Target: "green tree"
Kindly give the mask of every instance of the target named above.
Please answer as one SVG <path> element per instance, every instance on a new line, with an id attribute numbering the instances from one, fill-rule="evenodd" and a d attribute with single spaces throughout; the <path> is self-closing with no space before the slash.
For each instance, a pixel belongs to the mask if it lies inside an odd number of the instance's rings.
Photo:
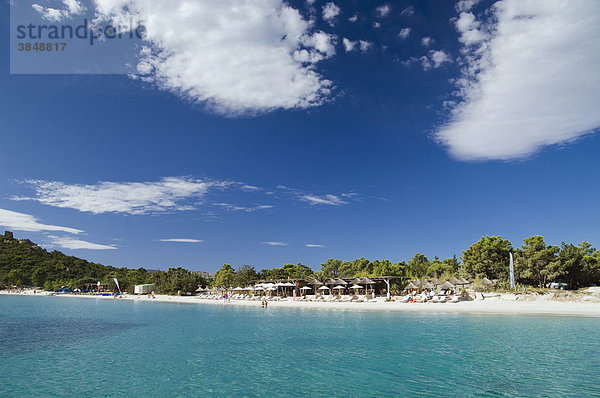
<path id="1" fill-rule="evenodd" d="M 427 269 L 427 276 L 432 277 L 442 277 L 447 278 L 456 275 L 458 268 L 458 262 L 455 255 L 453 259 L 445 259 L 444 261 L 440 261 L 437 257 L 429 263 L 429 267 Z"/>
<path id="2" fill-rule="evenodd" d="M 524 239 L 524 245 L 517 249 L 515 255 L 515 269 L 516 279 L 523 284 L 536 285 L 543 288 L 546 284 L 549 271 L 549 264 L 554 261 L 559 250 L 558 246 L 547 246 L 542 236 L 535 235 Z"/>
<path id="3" fill-rule="evenodd" d="M 560 250 L 555 260 L 549 264 L 548 269 L 549 269 L 548 278 L 550 280 L 567 283 L 570 288 L 576 288 L 594 283 L 595 284 L 600 281 L 600 266 L 597 260 L 598 256 L 596 250 L 592 248 L 588 242 L 584 241 L 578 246 L 562 242 Z"/>
<path id="4" fill-rule="evenodd" d="M 420 278 L 426 276 L 429 266 L 429 262 L 428 258 L 424 255 L 420 253 L 416 253 L 412 259 L 408 262 L 407 269 L 407 276 L 411 278 Z"/>
<path id="5" fill-rule="evenodd" d="M 228 264 L 224 264 L 221 269 L 216 272 L 213 284 L 215 286 L 231 287 L 234 283 L 235 273 L 234 269 Z"/>
<path id="6" fill-rule="evenodd" d="M 334 278 L 338 277 L 340 272 L 340 268 L 342 264 L 341 260 L 335 259 L 328 259 L 325 263 L 321 264 L 321 269 L 322 277 L 325 278 Z"/>
<path id="7" fill-rule="evenodd" d="M 389 260 L 384 260 L 380 261 L 375 259 L 372 263 L 373 267 L 373 270 L 370 276 L 403 276 L 405 271 L 406 265 L 404 262 L 391 263 Z"/>
<path id="8" fill-rule="evenodd" d="M 486 277 L 492 279 L 508 280 L 509 270 L 509 254 L 512 249 L 511 243 L 500 236 L 486 236 L 470 246 L 463 254 L 462 260 L 463 266 L 463 271 L 470 277 Z"/>
<path id="9" fill-rule="evenodd" d="M 247 265 L 241 265 L 235 273 L 234 284 L 241 286 L 246 286 L 250 284 L 257 279 L 257 273 L 253 266 Z"/>

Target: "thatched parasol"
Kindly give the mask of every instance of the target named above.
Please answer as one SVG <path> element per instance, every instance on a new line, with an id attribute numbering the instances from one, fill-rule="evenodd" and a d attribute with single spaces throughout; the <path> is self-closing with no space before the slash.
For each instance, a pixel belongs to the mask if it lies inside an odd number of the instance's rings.
<path id="1" fill-rule="evenodd" d="M 442 290 L 451 289 L 455 287 L 453 284 L 448 281 L 447 281 L 439 287 Z"/>
<path id="2" fill-rule="evenodd" d="M 478 284 L 486 286 L 493 285 L 494 283 L 487 278 L 485 276 L 483 279 L 478 282 Z"/>

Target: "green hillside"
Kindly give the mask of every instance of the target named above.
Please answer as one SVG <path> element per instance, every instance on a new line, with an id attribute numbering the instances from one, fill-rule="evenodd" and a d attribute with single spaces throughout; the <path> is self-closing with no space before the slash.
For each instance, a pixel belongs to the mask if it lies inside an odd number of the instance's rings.
<path id="1" fill-rule="evenodd" d="M 84 288 L 88 285 L 100 282 L 114 288 L 113 278 L 117 278 L 122 290 L 132 292 L 134 284 L 155 283 L 157 293 L 177 293 L 177 291 L 195 291 L 198 285 L 206 285 L 206 280 L 196 274 L 181 268 L 171 268 L 168 272 L 160 271 L 149 272 L 143 268 L 137 269 L 118 268 L 95 263 L 56 251 L 49 252 L 28 239 L 15 239 L 12 233 L 7 231 L 4 235 L 0 235 L 0 289 L 15 286 L 21 287 L 26 286 L 42 287 L 47 290 L 56 290 L 62 287 L 73 288 Z"/>

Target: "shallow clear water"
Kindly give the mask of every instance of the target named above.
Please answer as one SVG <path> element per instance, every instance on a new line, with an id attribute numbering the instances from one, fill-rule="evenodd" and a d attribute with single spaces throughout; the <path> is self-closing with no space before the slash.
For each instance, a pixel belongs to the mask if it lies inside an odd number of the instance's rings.
<path id="1" fill-rule="evenodd" d="M 46 297 L 0 296 L 0 396 L 182 396 L 360 396 L 590 396 L 597 395 L 600 376 L 599 336 L 600 318 L 387 313 L 289 309 L 236 307 L 231 305 L 199 305 Z"/>

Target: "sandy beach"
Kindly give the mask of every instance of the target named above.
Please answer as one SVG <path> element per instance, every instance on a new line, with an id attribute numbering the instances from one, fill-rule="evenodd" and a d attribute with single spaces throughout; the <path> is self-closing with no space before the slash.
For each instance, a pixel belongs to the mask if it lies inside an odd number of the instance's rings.
<path id="1" fill-rule="evenodd" d="M 405 312 L 440 313 L 502 314 L 513 315 L 541 315 L 600 317 L 600 288 L 591 288 L 576 293 L 568 292 L 558 292 L 541 295 L 537 294 L 488 293 L 484 300 L 479 299 L 454 303 L 416 303 L 386 302 L 384 298 L 378 298 L 374 301 L 366 302 L 330 302 L 294 301 L 290 298 L 279 301 L 270 301 L 267 310 L 274 310 L 285 308 L 328 310 Z M 238 300 L 225 301 L 221 300 L 202 299 L 197 296 L 179 296 L 157 295 L 153 298 L 142 296 L 126 294 L 116 300 L 127 300 L 152 303 L 157 302 L 205 305 L 238 306 L 261 307 L 260 301 Z M 65 299 L 72 298 L 80 298 L 110 300 L 115 300 L 111 297 L 101 296 L 63 294 L 54 296 Z M 48 295 L 43 292 L 34 294 L 32 290 L 21 293 L 11 293 L 3 290 L 0 294 L 15 294 L 41 296 Z"/>

